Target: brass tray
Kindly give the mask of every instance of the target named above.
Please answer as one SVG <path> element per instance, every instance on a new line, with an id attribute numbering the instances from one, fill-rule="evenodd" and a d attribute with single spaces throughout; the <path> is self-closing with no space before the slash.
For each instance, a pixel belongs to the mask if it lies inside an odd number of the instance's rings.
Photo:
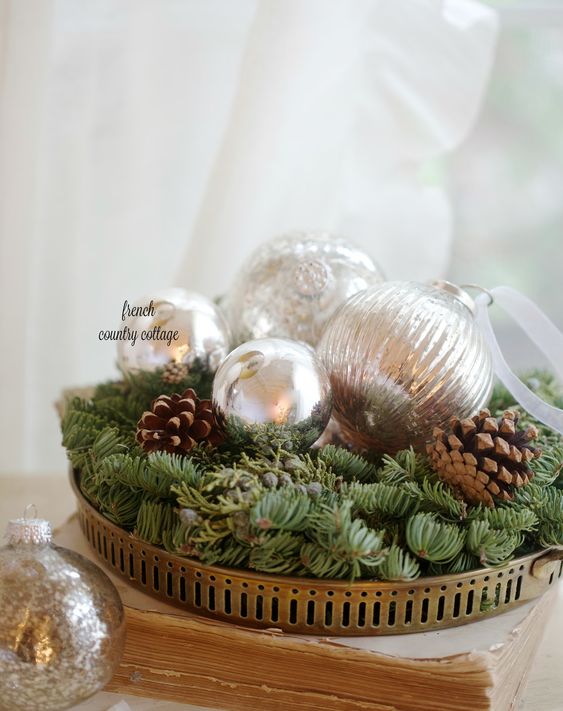
<path id="1" fill-rule="evenodd" d="M 430 577 L 404 582 L 322 580 L 260 574 L 246 570 L 205 565 L 195 560 L 174 555 L 141 540 L 108 521 L 83 497 L 78 484 L 78 474 L 71 473 L 71 483 L 77 498 L 80 526 L 96 555 L 115 573 L 122 576 L 142 591 L 197 614 L 257 628 L 277 628 L 291 633 L 344 636 L 403 634 L 458 626 L 504 612 L 540 595 L 559 580 L 563 571 L 563 549 L 544 550 L 513 560 L 503 567 L 486 568 L 455 575 Z"/>

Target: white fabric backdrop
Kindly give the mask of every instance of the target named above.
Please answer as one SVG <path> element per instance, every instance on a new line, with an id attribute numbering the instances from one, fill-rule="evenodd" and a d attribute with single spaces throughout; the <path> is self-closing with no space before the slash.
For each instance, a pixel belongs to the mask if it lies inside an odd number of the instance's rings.
<path id="1" fill-rule="evenodd" d="M 365 247 L 391 277 L 426 278 L 440 274 L 447 264 L 451 229 L 450 209 L 435 167 L 437 159 L 463 141 L 477 112 L 493 56 L 496 20 L 493 12 L 470 0 L 207 0 L 0 0 L 0 247 L 1 343 L 0 472 L 51 470 L 64 464 L 52 403 L 63 386 L 91 382 L 113 375 L 114 348 L 97 340 L 97 332 L 118 322 L 123 302 L 175 282 L 212 295 L 225 289 L 236 267 L 255 244 L 289 228 L 335 229 Z"/>

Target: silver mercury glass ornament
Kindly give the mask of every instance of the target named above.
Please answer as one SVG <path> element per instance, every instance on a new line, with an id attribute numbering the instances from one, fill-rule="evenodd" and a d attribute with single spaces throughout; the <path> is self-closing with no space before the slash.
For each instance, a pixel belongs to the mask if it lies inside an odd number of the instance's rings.
<path id="1" fill-rule="evenodd" d="M 268 338 L 250 341 L 239 346 L 228 355 L 215 374 L 212 399 L 214 411 L 219 423 L 225 427 L 228 435 L 252 441 L 261 433 L 268 432 L 288 435 L 303 448 L 311 446 L 323 431 L 329 420 L 332 401 L 329 380 L 325 370 L 311 347 L 288 339 Z"/>
<path id="2" fill-rule="evenodd" d="M 285 337 L 306 342 L 315 346 L 327 321 L 339 305 L 355 293 L 383 280 L 381 271 L 366 254 L 345 240 L 322 232 L 294 232 L 271 240 L 254 251 L 243 266 L 222 303 L 237 343 L 256 338 L 273 337 Z"/>
<path id="3" fill-rule="evenodd" d="M 107 576 L 95 565 L 79 554 L 51 544 L 51 528 L 46 520 L 24 518 L 10 521 L 6 533 L 8 544 L 0 550 L 0 708 L 9 711 L 55 711 L 73 706 L 101 689 L 111 678 L 119 663 L 124 646 L 125 626 L 123 607 L 116 589 Z"/>
<path id="4" fill-rule="evenodd" d="M 390 454 L 412 445 L 421 452 L 434 426 L 444 426 L 452 416 L 465 417 L 472 415 L 486 404 L 492 390 L 493 366 L 490 351 L 474 318 L 473 302 L 466 292 L 447 282 L 424 284 L 409 282 L 387 282 L 355 295 L 340 308 L 328 325 L 318 346 L 318 352 L 329 373 L 334 397 L 333 415 L 341 427 L 344 440 L 357 449 Z"/>
<path id="5" fill-rule="evenodd" d="M 219 308 L 210 300 L 202 295 L 179 288 L 168 288 L 137 301 L 133 308 L 144 307 L 146 311 L 152 305 L 152 313 L 145 315 L 130 315 L 121 325 L 121 329 L 127 327 L 130 333 L 136 333 L 136 340 L 124 338 L 118 342 L 118 367 L 125 373 L 139 371 L 153 371 L 170 363 L 183 364 L 189 368 L 197 364 L 205 370 L 213 373 L 231 348 L 230 329 Z M 178 338 L 169 338 L 176 331 Z"/>

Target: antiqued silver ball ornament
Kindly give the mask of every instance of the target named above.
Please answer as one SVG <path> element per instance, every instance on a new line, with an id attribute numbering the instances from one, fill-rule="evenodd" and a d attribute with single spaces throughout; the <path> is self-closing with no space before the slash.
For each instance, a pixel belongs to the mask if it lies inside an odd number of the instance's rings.
<path id="1" fill-rule="evenodd" d="M 282 338 L 255 339 L 240 345 L 228 355 L 215 374 L 212 399 L 214 411 L 219 423 L 224 426 L 229 436 L 251 441 L 266 433 L 283 435 L 304 449 L 310 447 L 319 437 L 328 423 L 332 405 L 331 391 L 327 373 L 312 348 L 305 344 Z"/>
<path id="2" fill-rule="evenodd" d="M 326 233 L 306 232 L 294 232 L 274 239 L 256 249 L 241 269 L 222 304 L 233 331 L 235 342 L 239 343 L 251 339 L 269 337 L 284 337 L 302 341 L 315 346 L 327 321 L 341 303 L 357 292 L 383 280 L 381 271 L 366 254 L 345 240 Z"/>
<path id="3" fill-rule="evenodd" d="M 493 366 L 490 351 L 474 318 L 472 300 L 464 291 L 444 281 L 431 285 L 411 282 L 387 282 L 355 295 L 341 307 L 327 326 L 318 347 L 318 353 L 329 373 L 334 399 L 333 416 L 341 427 L 343 438 L 357 449 L 390 454 L 412 445 L 419 451 L 431 437 L 433 426 L 444 426 L 452 416 L 465 417 L 472 415 L 487 403 L 492 388 Z"/>
<path id="4" fill-rule="evenodd" d="M 77 553 L 51 544 L 51 531 L 47 520 L 23 518 L 10 521 L 7 531 L 8 544 L 0 550 L 0 709 L 12 711 L 54 711 L 71 707 L 95 693 L 111 679 L 119 664 L 124 646 L 125 622 L 123 607 L 116 588 L 105 574 L 96 565 Z"/>
<path id="5" fill-rule="evenodd" d="M 190 368 L 196 365 L 209 372 L 214 372 L 231 347 L 231 336 L 229 327 L 220 309 L 210 300 L 202 295 L 179 288 L 168 288 L 137 301 L 133 306 L 124 307 L 125 318 L 120 327 L 124 336 L 118 341 L 118 367 L 125 373 L 140 371 L 154 371 L 171 363 L 184 364 Z"/>

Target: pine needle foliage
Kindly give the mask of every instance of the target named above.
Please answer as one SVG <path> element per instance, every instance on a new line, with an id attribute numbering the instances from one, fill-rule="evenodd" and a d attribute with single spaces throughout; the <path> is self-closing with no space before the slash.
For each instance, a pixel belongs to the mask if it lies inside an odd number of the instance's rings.
<path id="1" fill-rule="evenodd" d="M 332 469 L 334 473 L 345 481 L 355 481 L 364 482 L 375 480 L 377 470 L 375 466 L 361 457 L 343 448 L 340 448 L 333 445 L 328 445 L 317 451 L 316 460 L 320 465 L 321 462 Z"/>
<path id="2" fill-rule="evenodd" d="M 430 513 L 419 513 L 408 518 L 405 533 L 407 545 L 411 552 L 421 559 L 436 563 L 443 563 L 451 561 L 460 553 L 463 548 L 465 540 L 465 531 L 452 524 L 441 522 L 437 515 Z"/>
<path id="3" fill-rule="evenodd" d="M 385 558 L 380 564 L 378 569 L 378 573 L 381 578 L 386 580 L 401 581 L 413 580 L 420 576 L 420 565 L 416 558 L 405 549 L 396 544 L 392 544 L 389 549 Z"/>
<path id="4" fill-rule="evenodd" d="M 493 509 L 469 505 L 459 499 L 433 472 L 425 455 L 415 453 L 412 448 L 372 461 L 333 445 L 303 451 L 304 436 L 266 426 L 258 429 L 251 445 L 236 437 L 220 447 L 198 446 L 185 457 L 158 452 L 147 455 L 135 444 L 135 423 L 156 397 L 193 387 L 201 397 L 209 397 L 211 381 L 207 373 L 196 368 L 178 385 L 163 383 L 161 373 L 141 373 L 98 386 L 90 400 L 75 398 L 67 402 L 62 424 L 63 442 L 85 497 L 107 518 L 140 539 L 182 556 L 195 557 L 205 563 L 258 570 L 266 573 L 324 578 L 412 580 L 420 576 L 456 573 L 502 564 L 532 550 L 563 545 L 563 447 L 560 436 L 540 426 L 541 459 L 532 461 L 535 475 L 531 483 L 517 491 L 513 501 L 500 503 Z M 552 376 L 536 371 L 529 376 L 528 384 L 549 401 L 563 406 L 563 398 Z M 514 405 L 507 391 L 497 386 L 490 409 L 501 411 Z M 534 422 L 525 412 L 522 421 Z"/>
<path id="5" fill-rule="evenodd" d="M 473 520 L 469 525 L 466 540 L 466 550 L 479 559 L 482 565 L 487 566 L 501 565 L 511 558 L 513 552 L 522 543 L 521 533 L 503 529 L 493 529 L 486 520 Z"/>

